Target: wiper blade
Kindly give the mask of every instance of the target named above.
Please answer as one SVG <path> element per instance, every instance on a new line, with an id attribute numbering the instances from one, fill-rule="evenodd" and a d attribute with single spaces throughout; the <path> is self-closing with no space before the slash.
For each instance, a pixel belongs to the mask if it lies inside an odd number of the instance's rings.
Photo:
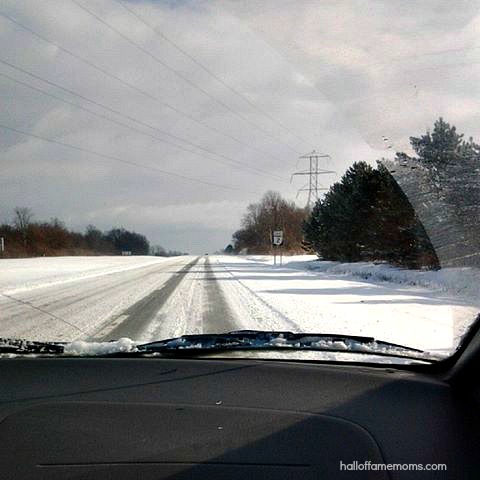
<path id="1" fill-rule="evenodd" d="M 79 342 L 82 344 L 59 342 L 42 342 L 19 339 L 0 338 L 0 354 L 9 354 L 28 355 L 32 354 L 98 356 L 135 356 L 148 355 L 185 356 L 192 355 L 196 356 L 225 351 L 280 350 L 364 354 L 376 356 L 398 357 L 428 361 L 439 360 L 430 353 L 414 348 L 376 339 L 372 337 L 319 333 L 295 333 L 284 331 L 239 330 L 221 334 L 192 334 L 144 344 L 138 344 L 128 339 L 101 343 Z"/>
<path id="2" fill-rule="evenodd" d="M 31 354 L 64 354 L 64 343 L 58 342 L 45 342 L 31 341 L 22 339 L 0 338 L 0 354 L 18 354 L 22 355 Z"/>
<path id="3" fill-rule="evenodd" d="M 276 332 L 272 331 L 242 330 L 219 334 L 200 334 L 184 335 L 179 337 L 138 345 L 136 351 L 140 353 L 183 354 L 197 354 L 221 351 L 236 350 L 304 350 L 328 352 L 351 353 L 423 359 L 432 359 L 431 355 L 427 352 L 414 348 L 376 339 L 372 337 L 319 333 L 295 333 L 287 331 Z"/>

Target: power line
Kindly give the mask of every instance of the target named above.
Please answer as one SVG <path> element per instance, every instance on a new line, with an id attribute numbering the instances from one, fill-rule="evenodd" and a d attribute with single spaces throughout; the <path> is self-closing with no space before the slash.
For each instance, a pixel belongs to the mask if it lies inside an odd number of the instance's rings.
<path id="1" fill-rule="evenodd" d="M 279 162 L 279 159 L 268 152 L 253 145 L 246 143 L 231 135 L 215 128 L 170 104 L 162 100 L 148 92 L 124 80 L 120 77 L 99 66 L 85 58 L 60 45 L 60 44 L 49 39 L 43 35 L 24 25 L 12 17 L 0 11 L 0 15 L 31 34 L 32 35 L 57 48 L 82 63 L 98 71 L 104 75 L 115 80 L 124 86 L 133 90 L 145 97 L 156 102 L 161 105 L 171 110 L 177 114 L 219 135 L 229 139 L 249 149 L 254 150 Z"/>
<path id="2" fill-rule="evenodd" d="M 265 135 L 277 142 L 285 146 L 296 153 L 300 153 L 298 151 L 283 141 L 277 138 L 265 129 L 238 112 L 236 112 L 228 105 L 214 96 L 204 89 L 193 82 L 183 74 L 169 65 L 140 44 L 136 42 L 109 23 L 76 0 L 70 0 L 81 9 L 93 17 L 102 24 L 114 32 L 126 41 L 138 49 L 158 63 L 176 75 L 193 88 L 199 91 L 215 102 L 222 106 L 228 111 L 242 120 L 248 123 L 256 129 L 261 131 Z"/>
<path id="3" fill-rule="evenodd" d="M 60 101 L 64 103 L 85 111 L 95 116 L 139 133 L 154 139 L 160 142 L 168 144 L 185 151 L 205 158 L 210 158 L 204 155 L 171 142 L 165 140 L 124 123 L 110 118 L 70 101 L 64 99 L 58 96 L 42 90 L 10 76 L 0 72 L 0 76 L 1 76 L 25 87 Z M 241 166 L 230 163 L 226 163 L 214 158 L 211 158 L 214 161 L 232 166 L 241 170 L 245 170 Z M 254 170 L 252 166 L 253 171 L 249 171 L 248 173 L 263 174 Z"/>
<path id="4" fill-rule="evenodd" d="M 279 126 L 301 142 L 305 142 L 305 140 L 293 132 L 287 127 L 266 111 L 250 100 L 247 96 L 226 82 L 187 51 L 163 33 L 149 23 L 133 9 L 129 7 L 121 0 L 113 0 L 151 30 L 158 36 L 178 51 L 188 58 L 199 67 L 233 93 L 241 98 L 253 108 Z"/>
<path id="5" fill-rule="evenodd" d="M 171 137 L 213 155 L 225 158 L 226 162 L 189 149 L 170 141 L 148 133 L 124 123 L 113 119 L 99 113 L 50 93 L 2 73 L 0 75 L 14 82 L 36 91 L 46 96 L 51 97 L 85 111 L 93 115 L 113 123 L 135 131 L 161 142 L 175 147 L 186 152 L 205 158 L 210 158 L 214 161 L 232 166 L 241 170 L 248 169 L 249 173 L 253 173 L 277 180 L 281 181 L 285 180 L 264 170 L 254 167 L 221 154 L 216 153 L 201 146 L 177 136 L 164 131 L 128 115 L 126 115 L 99 102 L 97 102 L 62 86 L 34 74 L 3 60 L 0 57 L 0 62 L 14 69 L 55 87 L 100 107 L 105 109 L 110 112 L 152 129 L 157 130 L 164 135 Z"/>
<path id="6" fill-rule="evenodd" d="M 0 123 L 0 128 L 23 135 L 41 140 L 50 143 L 62 146 L 73 150 L 78 151 L 129 165 L 158 172 L 170 176 L 197 183 L 203 184 L 209 186 L 228 190 L 245 191 L 238 187 L 234 187 L 215 183 L 204 180 L 165 170 L 155 167 L 123 159 L 122 158 L 106 154 L 89 149 L 56 140 L 31 133 L 1 124 Z"/>

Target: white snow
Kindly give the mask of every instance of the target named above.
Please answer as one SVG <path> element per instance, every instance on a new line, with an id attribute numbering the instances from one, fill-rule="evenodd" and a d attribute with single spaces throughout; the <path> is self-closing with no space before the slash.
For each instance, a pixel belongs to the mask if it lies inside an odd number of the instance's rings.
<path id="1" fill-rule="evenodd" d="M 370 336 L 378 339 L 428 351 L 434 354 L 451 354 L 480 310 L 480 298 L 477 294 L 480 284 L 480 271 L 473 269 L 449 269 L 437 271 L 420 271 L 404 270 L 383 264 L 363 263 L 346 264 L 318 261 L 315 256 L 302 256 L 284 257 L 283 266 L 273 265 L 273 256 L 223 256 L 215 258 L 217 268 L 215 273 L 229 302 L 241 316 L 240 320 L 245 328 L 249 328 L 286 329 L 297 332 L 331 333 Z M 259 305 L 272 308 L 272 315 L 267 322 L 264 315 L 258 320 Z"/>
<path id="2" fill-rule="evenodd" d="M 122 338 L 118 340 L 110 342 L 88 342 L 79 340 L 66 344 L 64 350 L 64 354 L 71 355 L 87 356 L 100 355 L 105 355 L 118 352 L 131 352 L 136 350 L 137 343 L 128 338 Z"/>
<path id="3" fill-rule="evenodd" d="M 175 257 L 169 258 L 133 257 L 59 257 L 0 260 L 0 336 L 10 338 L 22 338 L 45 341 L 70 341 L 89 338 L 107 323 L 120 320 L 124 311 L 154 290 L 159 289 L 182 266 L 193 259 L 189 257 Z"/>
<path id="4" fill-rule="evenodd" d="M 313 255 L 286 257 L 284 263 L 285 267 L 354 277 L 379 282 L 389 282 L 400 284 L 430 288 L 436 290 L 440 290 L 462 298 L 469 299 L 474 302 L 480 299 L 480 269 L 472 267 L 446 268 L 439 270 L 412 270 L 395 267 L 384 262 L 376 263 L 366 262 L 346 263 L 327 261 L 320 261 Z M 273 259 L 269 257 L 246 257 L 250 260 L 273 264 Z"/>
<path id="5" fill-rule="evenodd" d="M 102 276 L 144 267 L 150 265 L 168 261 L 166 257 L 136 256 L 72 256 L 68 257 L 44 257 L 13 259 L 0 259 L 0 293 L 15 294 L 38 288 L 63 284 L 79 280 L 96 278 Z"/>
<path id="6" fill-rule="evenodd" d="M 144 331 L 137 339 L 141 342 L 147 342 L 162 339 L 178 337 L 185 334 L 199 334 L 204 333 L 204 315 L 207 303 L 205 287 L 205 259 L 203 258 L 195 265 L 190 270 L 184 277 L 165 303 L 152 320 Z"/>

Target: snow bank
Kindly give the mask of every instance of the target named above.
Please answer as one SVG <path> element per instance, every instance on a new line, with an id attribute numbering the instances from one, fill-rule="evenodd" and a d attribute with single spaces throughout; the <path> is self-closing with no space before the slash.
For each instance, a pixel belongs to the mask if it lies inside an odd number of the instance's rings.
<path id="1" fill-rule="evenodd" d="M 433 290 L 439 290 L 460 297 L 467 298 L 480 304 L 480 270 L 472 267 L 452 268 L 447 268 L 436 271 L 408 270 L 395 267 L 385 264 L 376 264 L 364 262 L 358 263 L 342 263 L 317 261 L 305 263 L 305 269 L 340 275 L 347 275 L 368 280 L 424 287 Z"/>

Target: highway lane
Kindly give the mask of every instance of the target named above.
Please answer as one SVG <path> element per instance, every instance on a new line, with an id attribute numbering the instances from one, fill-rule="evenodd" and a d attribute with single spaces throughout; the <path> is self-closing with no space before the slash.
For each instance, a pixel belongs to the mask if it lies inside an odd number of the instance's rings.
<path id="1" fill-rule="evenodd" d="M 98 339 L 103 340 L 126 337 L 145 342 L 160 339 L 175 337 L 185 334 L 193 334 L 226 332 L 243 328 L 242 318 L 231 308 L 219 283 L 219 279 L 215 275 L 209 257 L 205 256 L 180 270 L 176 276 L 171 278 L 163 287 L 155 291 L 124 312 L 132 321 L 122 320 L 119 326 L 106 335 L 99 335 Z"/>
<path id="2" fill-rule="evenodd" d="M 124 338 L 138 339 L 143 336 L 153 319 L 155 318 L 169 298 L 173 295 L 179 285 L 191 271 L 193 267 L 197 264 L 199 258 L 195 258 L 185 265 L 181 264 L 175 267 L 177 270 L 161 285 L 156 288 L 119 314 L 113 317 L 104 325 L 88 338 L 92 341 L 108 341 L 113 339 Z M 152 338 L 147 338 L 144 340 L 152 340 Z"/>
<path id="3" fill-rule="evenodd" d="M 90 341 L 108 341 L 126 337 L 143 342 L 190 333 L 208 333 L 223 332 L 242 328 L 241 322 L 228 305 L 208 257 L 186 256 L 160 260 L 156 263 L 136 266 L 127 260 L 114 270 L 96 271 L 93 277 L 81 278 L 86 272 L 77 272 L 77 279 L 67 276 L 62 280 L 58 280 L 63 268 L 70 259 L 52 259 L 45 271 L 45 278 L 40 270 L 39 285 L 16 288 L 18 283 L 14 271 L 11 284 L 4 282 L 0 295 L 0 337 L 21 338 L 45 341 L 71 341 L 80 339 Z M 86 264 L 93 266 L 105 260 L 93 257 L 85 260 Z M 19 262 L 19 271 L 25 272 L 32 259 Z M 52 275 L 52 265 L 55 261 L 59 270 Z"/>
<path id="4" fill-rule="evenodd" d="M 125 333 L 139 331 L 140 327 L 132 325 L 137 321 L 144 326 L 148 321 L 150 316 L 154 316 L 168 297 L 165 290 L 176 286 L 181 278 L 197 260 L 195 257 L 176 257 L 154 264 L 84 279 L 51 285 L 19 292 L 4 294 L 8 289 L 4 288 L 0 297 L 0 336 L 5 337 L 25 338 L 39 340 L 71 341 L 75 339 L 89 339 L 110 336 L 108 329 L 114 320 L 117 326 L 124 321 L 128 322 L 128 327 L 124 325 Z M 152 292 L 164 292 L 150 304 Z M 132 305 L 136 305 L 136 312 L 140 316 L 130 315 Z"/>

